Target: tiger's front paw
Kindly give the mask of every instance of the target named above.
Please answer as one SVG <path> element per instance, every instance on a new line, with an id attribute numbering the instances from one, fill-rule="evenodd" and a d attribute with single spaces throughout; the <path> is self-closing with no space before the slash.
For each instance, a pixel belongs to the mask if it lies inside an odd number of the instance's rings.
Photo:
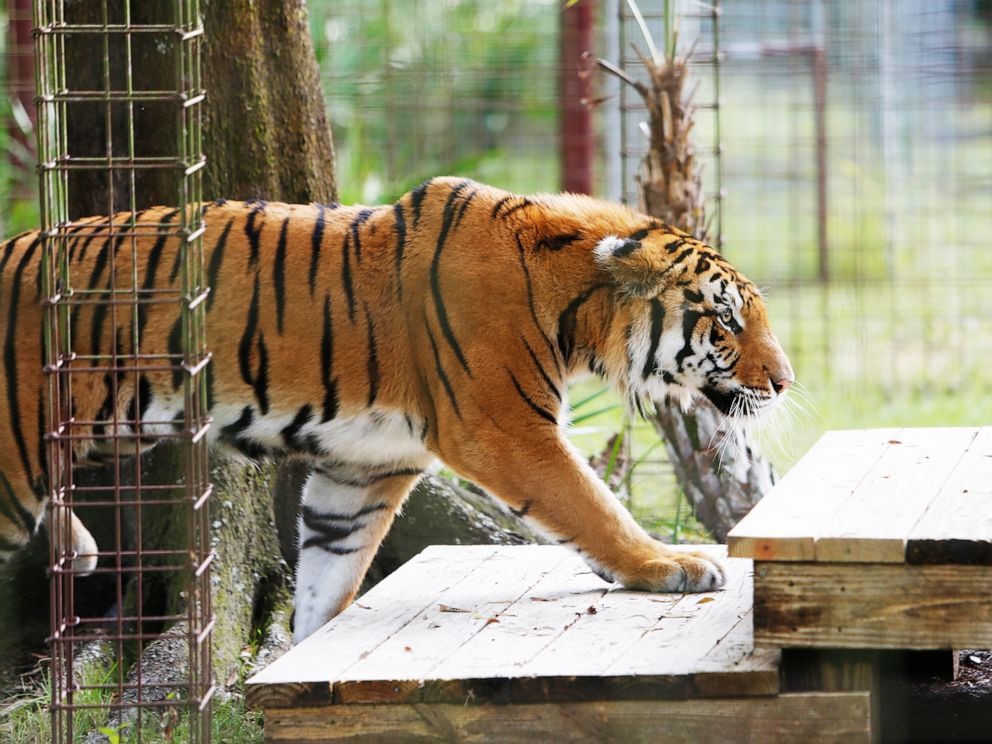
<path id="1" fill-rule="evenodd" d="M 75 575 L 81 577 L 90 575 L 96 567 L 98 559 L 97 555 L 98 549 L 96 541 L 79 519 L 74 512 L 70 512 L 71 518 L 71 525 L 72 547 L 77 557 L 73 559 L 73 567 Z"/>
<path id="2" fill-rule="evenodd" d="M 621 577 L 622 583 L 628 588 L 648 591 L 665 592 L 706 592 L 720 589 L 726 581 L 725 570 L 721 564 L 703 552 L 696 551 L 686 552 L 666 550 L 655 557 L 647 560 L 641 564 L 629 576 Z"/>

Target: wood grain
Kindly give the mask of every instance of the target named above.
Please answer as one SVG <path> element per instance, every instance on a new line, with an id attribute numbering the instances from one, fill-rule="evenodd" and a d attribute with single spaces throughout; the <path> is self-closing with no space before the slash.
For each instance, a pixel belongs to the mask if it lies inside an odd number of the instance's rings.
<path id="1" fill-rule="evenodd" d="M 825 563 L 756 562 L 755 567 L 754 633 L 757 646 L 790 648 L 942 649 L 992 647 L 992 572 L 985 566 Z"/>
<path id="2" fill-rule="evenodd" d="M 637 701 L 493 705 L 426 704 L 414 705 L 335 705 L 325 708 L 278 709 L 265 712 L 267 742 L 384 741 L 400 743 L 438 741 L 487 743 L 497 741 L 532 742 L 601 742 L 692 744 L 707 741 L 740 741 L 744 731 L 752 744 L 778 744 L 783 741 L 868 742 L 870 734 L 869 695 L 865 692 L 788 694 L 772 698 L 755 698 L 672 701 Z"/>
<path id="3" fill-rule="evenodd" d="M 575 552 L 552 546 L 513 546 L 481 550 L 438 546 L 406 565 L 318 633 L 317 641 L 306 640 L 249 682 L 249 702 L 268 708 L 334 704 L 490 703 L 682 698 L 690 696 L 771 695 L 778 691 L 778 654 L 762 650 L 755 653 L 751 636 L 751 560 L 724 558 L 729 580 L 725 591 L 690 595 L 631 592 L 598 579 Z M 723 546 L 693 546 L 723 559 Z"/>
<path id="4" fill-rule="evenodd" d="M 919 428 L 902 430 L 898 438 L 900 443 L 890 445 L 883 456 L 864 475 L 852 494 L 821 528 L 816 544 L 816 560 L 828 562 L 846 561 L 853 562 L 900 563 L 905 560 L 906 542 L 911 531 L 933 502 L 977 435 L 978 428 Z"/>
<path id="5" fill-rule="evenodd" d="M 891 448 L 890 441 L 898 441 L 901 429 L 874 429 L 855 431 L 834 431 L 825 433 L 813 447 L 728 535 L 728 555 L 762 560 L 808 561 L 816 558 L 816 539 L 823 525 L 841 508 L 870 468 Z"/>
<path id="6" fill-rule="evenodd" d="M 909 533 L 906 551 L 906 562 L 917 564 L 932 563 L 964 563 L 992 565 L 992 426 L 981 429 L 937 495 Z"/>

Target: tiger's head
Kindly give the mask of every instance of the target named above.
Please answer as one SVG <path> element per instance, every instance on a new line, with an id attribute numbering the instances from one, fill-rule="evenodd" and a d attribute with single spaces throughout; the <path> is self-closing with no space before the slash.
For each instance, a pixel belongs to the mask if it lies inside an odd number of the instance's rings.
<path id="1" fill-rule="evenodd" d="M 742 422 L 758 418 L 778 405 L 795 378 L 791 364 L 769 326 L 765 304 L 760 291 L 721 256 L 702 243 L 674 229 L 657 223 L 626 238 L 607 236 L 595 246 L 595 260 L 608 275 L 616 290 L 618 317 L 611 331 L 610 358 L 606 364 L 636 407 L 670 398 L 687 407 L 694 397 L 702 396 L 725 415 Z"/>

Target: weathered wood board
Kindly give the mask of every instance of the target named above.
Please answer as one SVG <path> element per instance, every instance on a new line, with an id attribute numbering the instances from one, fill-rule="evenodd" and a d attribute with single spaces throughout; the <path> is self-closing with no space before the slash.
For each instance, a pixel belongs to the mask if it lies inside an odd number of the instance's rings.
<path id="1" fill-rule="evenodd" d="M 680 699 L 718 696 L 773 695 L 779 691 L 778 651 L 752 649 L 752 562 L 740 559 L 727 559 L 728 585 L 724 591 L 701 594 L 654 594 L 625 591 L 598 578 L 572 550 L 550 546 L 481 547 L 439 546 L 429 548 L 366 594 L 337 618 L 248 682 L 249 703 L 266 709 L 315 705 L 391 703 L 568 702 L 592 700 Z M 723 558 L 723 546 L 702 546 L 706 550 Z"/>
<path id="2" fill-rule="evenodd" d="M 992 575 L 987 566 L 826 563 L 755 562 L 754 641 L 759 646 L 779 648 L 946 649 L 992 647 Z"/>
<path id="3" fill-rule="evenodd" d="M 728 536 L 729 555 L 770 561 L 943 564 L 975 564 L 992 566 L 992 427 L 974 428 L 886 429 L 827 433 Z"/>
<path id="4" fill-rule="evenodd" d="M 866 742 L 870 741 L 869 692 L 842 692 L 708 700 L 615 701 L 505 705 L 422 704 L 406 705 L 370 704 L 274 709 L 266 711 L 266 737 L 268 742 L 380 741 L 400 744 L 431 741 L 488 742 L 601 742 L 688 744 L 715 741 L 779 744 L 783 742 Z"/>
<path id="5" fill-rule="evenodd" d="M 827 433 L 727 537 L 730 555 L 754 558 L 755 643 L 760 647 L 800 648 L 942 649 L 992 646 L 992 427 L 976 428 L 891 429 Z"/>

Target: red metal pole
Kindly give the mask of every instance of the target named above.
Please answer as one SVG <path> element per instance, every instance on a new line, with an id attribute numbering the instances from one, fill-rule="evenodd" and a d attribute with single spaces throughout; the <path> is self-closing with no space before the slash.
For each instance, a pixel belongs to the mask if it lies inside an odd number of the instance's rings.
<path id="1" fill-rule="evenodd" d="M 34 90 L 35 85 L 32 28 L 32 0 L 7 0 L 8 20 L 7 88 L 11 95 L 11 104 L 17 108 L 7 123 L 9 137 L 26 148 L 19 153 L 13 148 L 8 148 L 9 163 L 16 169 L 33 172 L 35 144 L 33 129 L 35 121 Z M 33 180 L 29 186 L 33 193 L 34 185 Z"/>
<path id="2" fill-rule="evenodd" d="M 561 12 L 559 55 L 559 89 L 560 103 L 559 142 L 561 165 L 561 186 L 563 190 L 579 193 L 591 193 L 593 189 L 593 163 L 596 151 L 592 112 L 585 102 L 591 98 L 591 75 L 580 74 L 582 67 L 582 53 L 592 50 L 597 0 L 583 0 Z"/>

